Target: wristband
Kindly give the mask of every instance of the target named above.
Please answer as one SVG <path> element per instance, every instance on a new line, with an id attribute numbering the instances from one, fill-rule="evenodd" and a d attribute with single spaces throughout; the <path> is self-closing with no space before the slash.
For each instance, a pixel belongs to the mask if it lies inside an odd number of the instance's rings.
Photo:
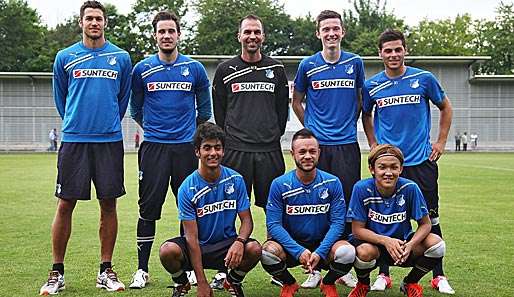
<path id="1" fill-rule="evenodd" d="M 246 244 L 247 241 L 248 240 L 241 237 L 238 237 L 234 240 L 240 242 L 244 245 Z"/>

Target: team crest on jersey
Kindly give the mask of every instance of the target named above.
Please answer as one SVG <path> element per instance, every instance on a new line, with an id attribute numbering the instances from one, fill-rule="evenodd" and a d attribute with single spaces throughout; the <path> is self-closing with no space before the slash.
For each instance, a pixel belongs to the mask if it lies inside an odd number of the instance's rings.
<path id="1" fill-rule="evenodd" d="M 328 188 L 325 188 L 321 189 L 319 193 L 319 197 L 322 199 L 325 199 L 329 197 Z"/>
<path id="2" fill-rule="evenodd" d="M 230 194 L 234 193 L 235 189 L 234 188 L 234 184 L 232 183 L 226 183 L 225 186 L 225 190 L 224 190 L 226 194 L 230 195 Z"/>
<path id="3" fill-rule="evenodd" d="M 400 195 L 397 202 L 398 206 L 403 206 L 405 203 L 404 195 L 402 195 L 404 194 Z"/>
<path id="4" fill-rule="evenodd" d="M 116 64 L 117 60 L 116 62 L 116 56 L 110 56 L 107 58 L 108 64 L 112 66 Z"/>
<path id="5" fill-rule="evenodd" d="M 350 65 L 345 65 L 345 72 L 348 74 L 353 74 L 354 72 L 354 65 L 352 64 Z"/>
<path id="6" fill-rule="evenodd" d="M 419 79 L 411 79 L 410 82 L 410 87 L 414 89 L 418 88 L 419 86 Z"/>
<path id="7" fill-rule="evenodd" d="M 267 69 L 265 72 L 266 77 L 270 79 L 272 79 L 276 76 L 274 76 L 274 71 L 270 69 Z"/>
<path id="8" fill-rule="evenodd" d="M 188 67 L 182 67 L 181 69 L 181 73 L 183 76 L 187 76 L 191 73 L 190 72 Z"/>

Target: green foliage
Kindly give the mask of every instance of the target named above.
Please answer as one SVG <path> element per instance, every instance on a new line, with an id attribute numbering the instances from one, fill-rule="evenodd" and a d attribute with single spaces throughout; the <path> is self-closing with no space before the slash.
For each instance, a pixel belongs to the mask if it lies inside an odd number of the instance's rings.
<path id="1" fill-rule="evenodd" d="M 386 28 L 392 28 L 405 31 L 406 27 L 403 20 L 399 19 L 392 13 L 387 10 L 386 2 L 381 0 L 352 0 L 354 11 L 350 10 L 343 11 L 342 16 L 346 30 L 346 34 L 342 44 L 343 49 L 356 53 L 362 56 L 376 56 L 378 51 L 377 46 L 378 37 Z"/>
<path id="2" fill-rule="evenodd" d="M 291 56 L 302 55 L 311 55 L 321 50 L 322 46 L 320 40 L 315 36 L 316 28 L 315 21 L 309 13 L 306 17 L 299 17 L 290 21 L 291 33 L 288 51 L 286 54 Z"/>
<path id="3" fill-rule="evenodd" d="M 240 52 L 240 45 L 237 40 L 237 36 L 240 19 L 249 14 L 254 14 L 259 16 L 263 20 L 266 37 L 263 47 L 263 51 L 268 54 L 281 55 L 287 53 L 289 45 L 290 27 L 290 18 L 284 11 L 284 7 L 276 0 L 253 0 L 249 1 L 241 0 L 199 0 L 196 4 L 197 11 L 200 16 L 195 34 L 194 45 L 194 53 L 205 55 L 233 55 Z"/>
<path id="4" fill-rule="evenodd" d="M 467 56 L 478 55 L 478 48 L 475 46 L 478 41 L 476 31 L 481 26 L 481 22 L 473 20 L 468 13 L 463 15 L 459 15 L 453 19 L 438 20 L 436 21 L 422 20 L 419 25 L 414 27 L 408 38 L 408 43 L 409 51 L 411 55 L 439 56 Z"/>
<path id="5" fill-rule="evenodd" d="M 42 26 L 40 18 L 36 10 L 29 7 L 26 1 L 20 0 L 0 0 L 0 50 L 1 54 L 0 65 L 0 71 L 9 71 L 13 72 L 22 71 L 39 71 L 42 64 L 45 63 L 44 59 L 38 59 L 40 52 L 44 46 L 44 39 L 46 32 L 46 28 Z"/>
<path id="6" fill-rule="evenodd" d="M 514 221 L 512 217 L 514 184 L 514 153 L 448 153 L 439 162 L 441 207 L 441 222 L 447 246 L 447 255 L 445 259 L 445 270 L 458 296 L 514 297 L 514 287 L 510 285 L 498 285 L 498 280 L 508 280 L 514 273 L 513 257 Z M 48 270 L 51 266 L 51 252 L 50 229 L 56 206 L 56 200 L 53 196 L 55 185 L 57 154 L 0 154 L 0 199 L 2 203 L 2 230 L 0 238 L 1 279 L 0 296 L 36 296 L 40 287 L 46 279 Z M 143 296 L 153 297 L 171 295 L 171 290 L 165 287 L 171 284 L 170 275 L 162 268 L 158 256 L 158 247 L 164 240 L 179 235 L 176 207 L 173 196 L 169 195 L 163 209 L 162 219 L 158 221 L 156 238 L 150 260 L 151 283 L 147 288 L 109 294 L 95 287 L 95 281 L 99 260 L 98 220 L 99 208 L 93 193 L 92 201 L 78 203 L 73 216 L 73 229 L 66 256 L 66 290 L 62 292 L 63 296 Z M 125 184 L 127 195 L 118 200 L 119 229 L 113 262 L 121 280 L 127 285 L 137 266 L 136 241 L 136 225 L 138 217 L 137 196 L 137 154 L 129 153 L 125 155 Z M 250 272 L 244 282 L 245 296 L 279 296 L 279 288 L 269 284 L 269 277 L 258 264 L 256 269 Z M 393 267 L 391 271 L 395 286 L 386 292 L 369 292 L 368 297 L 402 297 L 397 286 L 409 269 Z M 255 222 L 253 236 L 262 243 L 266 238 L 263 210 L 252 206 L 252 214 Z M 440 293 L 430 288 L 428 275 L 421 280 L 425 297 L 442 297 Z M 321 296 L 319 290 L 300 290 L 297 295 L 305 297 Z M 299 282 L 307 278 L 299 267 L 291 270 Z M 362 178 L 369 177 L 366 167 L 366 155 L 362 154 Z M 347 296 L 349 289 L 338 285 L 339 296 Z M 287 168 L 294 166 L 289 154 L 285 154 Z M 215 296 L 229 296 L 229 292 L 215 292 Z M 196 296 L 195 288 L 186 296 Z M 211 270 L 207 277 L 212 277 L 216 272 Z"/>

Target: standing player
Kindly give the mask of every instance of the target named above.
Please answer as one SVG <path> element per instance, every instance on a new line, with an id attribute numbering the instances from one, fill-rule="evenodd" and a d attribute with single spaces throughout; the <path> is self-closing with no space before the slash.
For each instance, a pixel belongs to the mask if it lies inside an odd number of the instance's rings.
<path id="1" fill-rule="evenodd" d="M 360 179 L 361 161 L 360 149 L 357 140 L 357 123 L 361 106 L 361 91 L 364 81 L 364 66 L 361 58 L 353 53 L 341 51 L 341 42 L 346 33 L 340 14 L 334 11 L 326 10 L 320 13 L 316 19 L 317 28 L 316 35 L 321 41 L 323 50 L 305 59 L 301 62 L 296 76 L 293 97 L 293 108 L 300 122 L 307 128 L 313 131 L 320 144 L 321 151 L 319 163 L 319 168 L 337 176 L 342 182 L 347 206 L 349 202 L 353 186 Z M 355 286 L 355 278 L 349 273 L 339 280 L 349 287 Z M 310 287 L 319 282 L 319 275 L 314 274 L 301 286 Z M 345 232 L 349 235 L 352 226 L 347 222 Z M 301 103 L 306 98 L 305 110 Z"/>
<path id="2" fill-rule="evenodd" d="M 222 269 L 226 266 L 230 271 L 223 285 L 232 295 L 240 297 L 244 296 L 241 284 L 245 276 L 259 261 L 261 254 L 261 247 L 258 242 L 250 238 L 253 228 L 253 224 L 250 208 L 250 204 L 242 176 L 233 170 L 221 165 L 224 152 L 225 136 L 221 128 L 208 122 L 199 126 L 194 138 L 196 156 L 200 159 L 200 168 L 185 179 L 179 190 L 178 199 L 179 217 L 186 235 L 167 240 L 160 248 L 160 257 L 162 265 L 171 275 L 177 285 L 173 289 L 172 296 L 184 296 L 191 287 L 184 271 L 193 269 L 198 279 L 198 285 L 197 296 L 213 296 L 212 290 L 207 282 L 203 269 Z M 241 221 L 239 233 L 236 233 L 235 222 L 237 215 Z"/>
<path id="3" fill-rule="evenodd" d="M 241 19 L 238 34 L 238 40 L 241 44 L 241 54 L 219 65 L 214 76 L 212 93 L 214 113 L 216 124 L 223 128 L 227 136 L 227 142 L 223 164 L 234 169 L 242 175 L 245 181 L 248 195 L 254 190 L 255 205 L 265 209 L 270 186 L 273 179 L 285 172 L 285 166 L 280 143 L 280 137 L 284 134 L 288 115 L 289 91 L 287 78 L 285 74 L 284 67 L 281 63 L 261 53 L 261 48 L 265 39 L 264 26 L 261 19 L 254 15 L 248 15 Z M 212 287 L 220 289 L 225 274 L 221 271 L 213 278 Z"/>
<path id="4" fill-rule="evenodd" d="M 291 152 L 297 168 L 277 178 L 273 181 L 267 206 L 266 219 L 267 228 L 270 238 L 263 246 L 262 265 L 265 270 L 283 283 L 280 296 L 285 297 L 293 296 L 299 287 L 294 278 L 286 268 L 301 265 L 312 273 L 316 269 L 323 268 L 329 270 L 321 282 L 321 290 L 325 296 L 338 297 L 334 281 L 351 270 L 355 256 L 355 249 L 346 240 L 340 240 L 344 230 L 346 207 L 341 182 L 337 177 L 316 168 L 320 151 L 318 142 L 311 131 L 304 128 L 293 135 Z"/>
<path id="5" fill-rule="evenodd" d="M 144 140 L 138 152 L 139 168 L 139 216 L 137 227 L 138 270 L 134 273 L 130 288 L 144 288 L 149 278 L 148 265 L 150 254 L 156 231 L 156 220 L 160 219 L 163 204 L 170 184 L 173 194 L 177 197 L 178 188 L 185 178 L 197 168 L 198 161 L 195 155 L 192 142 L 197 122 L 207 121 L 211 116 L 209 83 L 205 69 L 200 63 L 180 54 L 177 47 L 180 36 L 180 24 L 176 15 L 167 11 L 160 11 L 153 19 L 154 36 L 159 49 L 158 53 L 141 61 L 134 67 L 130 105 L 131 116 L 144 130 Z"/>
<path id="6" fill-rule="evenodd" d="M 96 193 L 100 206 L 100 225 L 101 261 L 96 286 L 111 291 L 124 291 L 124 284 L 119 281 L 117 275 L 112 268 L 111 261 L 117 234 L 117 222 L 116 199 L 125 194 L 123 160 L 124 155 L 121 122 L 127 107 L 130 92 L 131 62 L 128 53 L 107 41 L 104 36 L 104 29 L 107 22 L 105 8 L 98 1 L 87 1 L 81 6 L 79 24 L 82 30 L 82 41 L 58 52 L 53 67 L 53 89 L 56 106 L 63 121 L 62 132 L 62 142 L 58 155 L 58 173 L 55 195 L 58 199 L 57 209 L 52 226 L 52 245 L 53 265 L 47 281 L 40 289 L 40 295 L 56 294 L 65 288 L 64 277 L 64 258 L 68 241 L 71 235 L 72 213 L 78 200 L 90 200 L 91 180 L 95 185 Z"/>
<path id="7" fill-rule="evenodd" d="M 426 201 L 432 226 L 431 232 L 442 237 L 439 221 L 438 206 L 439 199 L 438 190 L 438 167 L 436 162 L 443 153 L 451 124 L 452 108 L 449 100 L 436 78 L 429 72 L 417 68 L 405 66 L 404 59 L 406 52 L 405 38 L 401 32 L 389 29 L 382 33 L 379 38 L 379 53 L 384 62 L 385 70 L 377 74 L 366 81 L 364 89 L 363 112 L 363 124 L 368 141 L 371 148 L 383 143 L 389 143 L 401 149 L 405 157 L 405 162 L 402 177 L 408 178 L 418 184 Z M 455 294 L 444 275 L 441 261 L 435 268 L 433 272 L 432 286 L 443 293 Z M 430 143 L 431 118 L 430 113 L 430 101 L 440 110 L 439 132 L 436 142 Z M 371 288 L 377 290 L 383 290 L 391 285 L 388 266 L 381 266 L 379 277 Z M 374 120 L 372 116 L 372 111 L 375 106 Z"/>
<path id="8" fill-rule="evenodd" d="M 370 289 L 370 273 L 376 266 L 376 262 L 405 267 L 413 267 L 409 274 L 403 279 L 400 289 L 409 297 L 423 297 L 423 289 L 418 283 L 421 278 L 432 269 L 441 260 L 445 253 L 445 242 L 437 235 L 430 233 L 431 225 L 426 204 L 418 185 L 408 179 L 399 177 L 402 171 L 404 158 L 400 150 L 392 145 L 387 144 L 376 146 L 370 153 L 368 157 L 369 169 L 373 177 L 358 182 L 354 187 L 351 201 L 348 211 L 348 215 L 352 220 L 352 242 L 356 247 L 355 270 L 360 281 L 347 297 L 365 297 Z M 412 232 L 411 220 L 417 221 L 418 225 L 416 232 Z"/>

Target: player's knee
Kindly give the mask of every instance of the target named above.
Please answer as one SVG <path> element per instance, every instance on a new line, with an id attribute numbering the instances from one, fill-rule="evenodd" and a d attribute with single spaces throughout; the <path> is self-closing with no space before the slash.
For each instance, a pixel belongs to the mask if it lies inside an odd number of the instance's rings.
<path id="1" fill-rule="evenodd" d="M 437 243 L 431 246 L 424 252 L 424 256 L 425 256 L 429 258 L 441 258 L 445 255 L 446 249 L 445 242 L 442 240 Z"/>
<path id="2" fill-rule="evenodd" d="M 373 269 L 376 265 L 376 261 L 375 259 L 369 260 L 364 260 L 359 258 L 359 256 L 357 256 L 356 258 L 355 256 L 354 266 L 355 268 L 365 270 L 369 269 Z"/>
<path id="3" fill-rule="evenodd" d="M 282 259 L 277 255 L 276 255 L 273 253 L 264 249 L 262 249 L 261 258 L 261 263 L 264 265 L 274 265 L 278 264 L 282 262 Z"/>
<path id="4" fill-rule="evenodd" d="M 245 246 L 245 252 L 244 250 L 245 255 L 247 255 L 253 258 L 257 258 L 257 259 L 261 258 L 262 250 L 261 245 L 256 241 L 249 241 Z"/>
<path id="5" fill-rule="evenodd" d="M 351 245 L 347 244 L 339 247 L 335 250 L 334 257 L 334 262 L 342 264 L 349 264 L 354 262 L 355 260 L 355 254 L 356 256 L 355 248 Z"/>
<path id="6" fill-rule="evenodd" d="M 159 252 L 159 254 L 161 261 L 167 260 L 171 260 L 180 259 L 182 252 L 182 251 L 178 245 L 174 243 L 170 242 L 166 242 L 161 245 Z"/>
<path id="7" fill-rule="evenodd" d="M 376 246 L 366 243 L 359 245 L 356 249 L 356 257 L 360 258 L 362 260 L 366 261 L 370 261 L 377 258 L 378 256 L 378 250 Z"/>

